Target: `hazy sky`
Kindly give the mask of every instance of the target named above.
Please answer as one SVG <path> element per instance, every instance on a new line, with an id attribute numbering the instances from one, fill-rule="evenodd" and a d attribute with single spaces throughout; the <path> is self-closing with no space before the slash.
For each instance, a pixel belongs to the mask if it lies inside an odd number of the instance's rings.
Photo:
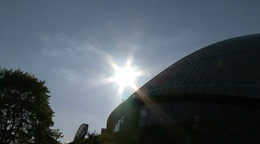
<path id="1" fill-rule="evenodd" d="M 182 0 L 178 1 L 174 0 L 169 1 L 163 0 L 117 0 L 113 1 L 109 0 L 32 0 L 0 0 L 0 67 L 15 69 L 19 68 L 34 75 L 41 80 L 45 80 L 51 96 L 50 104 L 55 113 L 54 119 L 55 127 L 60 129 L 64 135 L 63 141 L 72 141 L 76 131 L 81 123 L 88 123 L 90 132 L 95 130 L 99 133 L 101 128 L 106 127 L 106 119 L 115 107 L 135 91 L 128 87 L 119 97 L 117 83 L 104 84 L 104 79 L 114 75 L 114 69 L 108 64 L 108 57 L 120 66 L 124 66 L 129 55 L 134 56 L 133 63 L 133 68 L 143 71 L 145 75 L 138 78 L 136 84 L 141 86 L 161 71 L 181 58 L 205 46 L 227 38 L 260 32 L 260 0 L 235 0 L 231 1 L 225 0 L 192 0 L 188 1 Z"/>

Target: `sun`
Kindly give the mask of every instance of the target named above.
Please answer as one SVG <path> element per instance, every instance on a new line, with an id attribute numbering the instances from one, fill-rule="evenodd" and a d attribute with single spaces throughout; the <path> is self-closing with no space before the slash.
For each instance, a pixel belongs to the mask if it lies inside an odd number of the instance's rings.
<path id="1" fill-rule="evenodd" d="M 122 87 L 131 86 L 135 84 L 136 77 L 139 76 L 134 72 L 135 71 L 127 67 L 123 67 L 125 68 L 118 68 L 115 73 L 114 77 L 116 82 Z"/>
<path id="2" fill-rule="evenodd" d="M 134 89 L 135 91 L 137 88 L 135 81 L 136 83 L 136 78 L 142 75 L 142 72 L 132 67 L 132 60 L 130 59 L 128 59 L 125 66 L 124 67 L 120 67 L 116 64 L 112 62 L 111 61 L 111 66 L 113 67 L 115 71 L 113 76 L 109 78 L 108 79 L 109 82 L 115 82 L 119 85 L 119 89 L 118 92 L 120 95 L 124 91 L 125 87 L 130 87 Z"/>

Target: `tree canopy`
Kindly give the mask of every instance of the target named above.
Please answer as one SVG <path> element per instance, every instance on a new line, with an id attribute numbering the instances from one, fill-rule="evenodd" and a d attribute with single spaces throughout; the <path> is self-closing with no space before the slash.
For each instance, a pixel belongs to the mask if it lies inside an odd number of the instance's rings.
<path id="1" fill-rule="evenodd" d="M 54 113 L 49 104 L 49 99 L 50 97 L 48 88 L 45 86 L 45 82 L 38 79 L 32 75 L 19 69 L 20 70 L 11 70 L 0 68 L 0 144 L 11 143 L 35 143 L 39 144 L 44 143 L 59 143 L 58 139 L 62 137 L 61 133 L 58 129 L 54 129 L 50 128 L 54 125 L 52 118 Z"/>

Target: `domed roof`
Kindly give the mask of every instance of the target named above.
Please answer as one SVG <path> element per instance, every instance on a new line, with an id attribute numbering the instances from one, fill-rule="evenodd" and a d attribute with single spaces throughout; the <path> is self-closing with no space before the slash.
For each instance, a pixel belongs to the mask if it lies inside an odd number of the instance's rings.
<path id="1" fill-rule="evenodd" d="M 169 95 L 186 94 L 196 94 L 219 95 L 242 96 L 260 98 L 260 34 L 253 35 L 245 36 L 230 39 L 213 44 L 199 50 L 183 58 L 160 73 L 138 90 L 135 94 L 142 90 L 146 95 L 151 96 Z"/>

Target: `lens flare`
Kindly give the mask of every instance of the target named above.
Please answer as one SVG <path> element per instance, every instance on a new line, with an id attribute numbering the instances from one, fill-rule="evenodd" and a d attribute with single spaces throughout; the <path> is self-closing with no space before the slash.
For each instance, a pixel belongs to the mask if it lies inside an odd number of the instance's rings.
<path id="1" fill-rule="evenodd" d="M 132 59 L 128 59 L 125 66 L 123 67 L 119 67 L 118 65 L 113 62 L 110 63 L 113 68 L 114 68 L 115 72 L 114 76 L 111 77 L 107 79 L 110 82 L 116 82 L 119 86 L 118 94 L 122 94 L 122 91 L 123 93 L 125 87 L 130 87 L 134 89 L 135 91 L 137 88 L 137 87 L 135 83 L 136 78 L 142 75 L 142 72 L 137 70 L 132 67 L 131 68 L 132 63 Z"/>
<path id="2" fill-rule="evenodd" d="M 132 86 L 135 82 L 135 78 L 136 80 L 137 75 L 134 71 L 129 68 L 120 68 L 115 72 L 115 76 L 114 77 L 116 82 L 121 86 L 125 87 L 128 86 Z"/>

